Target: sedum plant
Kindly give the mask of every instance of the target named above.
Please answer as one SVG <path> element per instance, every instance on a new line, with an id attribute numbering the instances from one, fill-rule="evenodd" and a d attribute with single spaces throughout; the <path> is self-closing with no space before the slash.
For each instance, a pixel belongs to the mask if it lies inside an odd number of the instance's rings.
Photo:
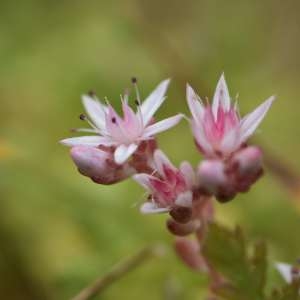
<path id="1" fill-rule="evenodd" d="M 145 100 L 141 100 L 136 78 L 131 79 L 136 94 L 134 99 L 135 111 L 131 108 L 128 93 L 121 97 L 123 116 L 119 115 L 108 101 L 100 101 L 94 93 L 85 94 L 82 99 L 86 114 L 81 114 L 80 119 L 86 122 L 90 128 L 75 129 L 88 135 L 63 139 L 61 143 L 70 147 L 71 157 L 81 174 L 90 178 L 97 184 L 115 184 L 130 177 L 143 187 L 148 195 L 140 209 L 141 213 L 148 214 L 167 213 L 166 227 L 175 237 L 174 246 L 179 258 L 194 271 L 206 273 L 210 279 L 210 299 L 244 300 L 291 299 L 298 299 L 299 283 L 294 268 L 278 267 L 285 279 L 289 279 L 283 288 L 275 290 L 270 298 L 266 293 L 265 288 L 267 263 L 266 258 L 266 246 L 262 243 L 255 244 L 249 256 L 249 248 L 240 229 L 231 231 L 215 223 L 213 204 L 214 199 L 222 203 L 230 201 L 239 193 L 247 192 L 263 173 L 262 152 L 260 148 L 248 144 L 248 140 L 261 123 L 276 97 L 270 97 L 250 113 L 241 118 L 237 103 L 232 102 L 223 73 L 219 80 L 211 103 L 202 101 L 189 84 L 186 89 L 186 97 L 191 116 L 187 117 L 196 146 L 203 158 L 195 168 L 187 161 L 183 161 L 177 168 L 159 147 L 156 139 L 156 135 L 173 127 L 185 117 L 182 113 L 159 121 L 155 121 L 154 114 L 166 99 L 166 93 L 170 80 L 163 80 Z"/>

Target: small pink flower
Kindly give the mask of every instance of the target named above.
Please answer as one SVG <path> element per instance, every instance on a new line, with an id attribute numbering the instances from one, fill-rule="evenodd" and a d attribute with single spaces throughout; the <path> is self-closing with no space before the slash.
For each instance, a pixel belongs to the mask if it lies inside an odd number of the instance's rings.
<path id="1" fill-rule="evenodd" d="M 156 150 L 154 154 L 154 167 L 155 172 L 153 175 L 145 174 L 137 174 L 132 177 L 150 193 L 150 197 L 149 201 L 143 204 L 141 208 L 141 212 L 146 213 L 159 213 L 168 212 L 176 206 L 180 206 L 190 208 L 192 204 L 193 195 L 191 190 L 195 182 L 195 178 L 194 172 L 189 163 L 185 162 L 181 163 L 180 169 L 175 168 L 173 164 L 168 159 L 161 150 Z"/>
<path id="2" fill-rule="evenodd" d="M 110 104 L 105 105 L 93 96 L 82 96 L 83 104 L 89 117 L 82 116 L 82 119 L 86 119 L 93 128 L 91 129 L 80 129 L 77 131 L 91 132 L 96 135 L 70 138 L 62 140 L 61 143 L 70 147 L 81 145 L 96 147 L 100 145 L 109 147 L 112 146 L 115 148 L 114 155 L 114 159 L 117 164 L 122 164 L 135 152 L 142 141 L 152 139 L 155 134 L 166 130 L 176 125 L 182 119 L 182 114 L 178 114 L 153 124 L 153 115 L 161 105 L 165 99 L 165 94 L 170 80 L 163 80 L 156 88 L 146 99 L 143 103 L 140 103 L 138 90 L 137 93 L 137 111 L 135 114 L 128 104 L 128 96 L 125 96 L 122 100 L 123 118 L 121 118 Z M 135 87 L 137 82 L 134 81 Z"/>
<path id="3" fill-rule="evenodd" d="M 254 132 L 265 116 L 275 98 L 274 96 L 269 98 L 252 112 L 241 119 L 239 115 L 236 103 L 232 105 L 226 82 L 223 73 L 217 85 L 212 104 L 204 104 L 200 98 L 188 84 L 187 87 L 187 100 L 192 115 L 191 126 L 196 143 L 202 153 L 203 153 L 208 157 L 226 157 L 241 147 Z"/>

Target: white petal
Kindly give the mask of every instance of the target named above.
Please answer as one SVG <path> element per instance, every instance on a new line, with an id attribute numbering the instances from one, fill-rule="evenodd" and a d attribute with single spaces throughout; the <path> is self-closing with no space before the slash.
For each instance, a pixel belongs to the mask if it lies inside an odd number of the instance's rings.
<path id="1" fill-rule="evenodd" d="M 175 167 L 163 152 L 159 149 L 156 149 L 154 153 L 154 157 L 155 167 L 160 175 L 164 176 L 165 175 L 163 165 L 164 167 L 164 165 L 173 170 L 177 169 Z"/>
<path id="2" fill-rule="evenodd" d="M 187 83 L 186 94 L 187 100 L 189 108 L 194 119 L 197 123 L 202 121 L 204 112 L 204 109 L 201 98 L 196 94 L 192 87 L 188 84 Z"/>
<path id="3" fill-rule="evenodd" d="M 170 80 L 171 79 L 167 79 L 163 81 L 155 88 L 155 89 L 145 100 L 142 104 L 140 108 L 141 108 L 141 112 L 143 117 L 143 121 L 144 125 L 147 125 L 153 116 L 154 114 L 161 105 L 165 99 L 165 94 L 167 90 Z"/>
<path id="4" fill-rule="evenodd" d="M 159 208 L 155 203 L 149 202 L 144 202 L 140 208 L 141 213 L 146 214 L 155 214 L 168 212 L 171 210 L 168 208 Z"/>
<path id="5" fill-rule="evenodd" d="M 153 176 L 147 174 L 141 173 L 143 174 L 136 174 L 131 177 L 138 183 L 144 187 L 147 191 L 151 192 L 151 188 L 152 186 L 149 180 L 149 179 L 153 177 Z"/>
<path id="6" fill-rule="evenodd" d="M 134 153 L 138 146 L 135 144 L 131 144 L 128 146 L 123 144 L 119 146 L 118 146 L 115 151 L 114 154 L 114 159 L 117 164 L 122 164 Z"/>
<path id="7" fill-rule="evenodd" d="M 178 196 L 175 201 L 175 204 L 179 206 L 188 207 L 192 207 L 192 202 L 193 196 L 191 191 L 187 191 L 178 195 Z"/>
<path id="8" fill-rule="evenodd" d="M 105 116 L 106 106 L 102 104 L 98 101 L 94 99 L 87 95 L 83 95 L 82 97 L 82 101 L 84 106 L 87 113 L 91 119 L 91 120 L 101 131 L 105 131 Z"/>
<path id="9" fill-rule="evenodd" d="M 248 137 L 252 135 L 263 119 L 268 111 L 271 105 L 275 99 L 275 96 L 272 96 L 269 98 L 252 112 L 244 117 L 241 121 L 240 129 L 241 131 L 241 143 L 245 141 Z"/>
<path id="10" fill-rule="evenodd" d="M 287 283 L 291 283 L 292 281 L 292 266 L 288 264 L 284 263 L 276 263 L 276 265 L 275 265 L 277 269 Z"/>
<path id="11" fill-rule="evenodd" d="M 183 161 L 180 165 L 180 170 L 183 175 L 187 185 L 190 188 L 192 188 L 196 183 L 195 173 L 193 168 L 189 162 L 185 161 Z"/>
<path id="12" fill-rule="evenodd" d="M 59 141 L 64 145 L 73 147 L 74 146 L 80 145 L 91 146 L 96 146 L 101 145 L 110 146 L 114 144 L 114 142 L 107 139 L 107 138 L 99 136 L 84 136 L 80 137 L 77 137 L 69 138 Z"/>
<path id="13" fill-rule="evenodd" d="M 213 154 L 214 151 L 211 145 L 207 139 L 205 134 L 203 126 L 194 122 L 191 122 L 191 126 L 192 128 L 193 134 L 197 143 L 206 155 L 207 154 Z"/>
<path id="14" fill-rule="evenodd" d="M 222 74 L 218 82 L 213 99 L 212 106 L 212 110 L 214 117 L 215 121 L 217 119 L 217 115 L 219 106 L 221 105 L 225 111 L 229 111 L 230 107 L 230 98 L 228 88 L 225 79 L 224 74 Z"/>
<path id="15" fill-rule="evenodd" d="M 165 119 L 154 124 L 150 125 L 144 130 L 143 137 L 147 138 L 148 137 L 152 136 L 160 132 L 167 130 L 172 127 L 176 125 L 182 119 L 183 115 L 181 114 L 177 114 L 177 115 Z"/>

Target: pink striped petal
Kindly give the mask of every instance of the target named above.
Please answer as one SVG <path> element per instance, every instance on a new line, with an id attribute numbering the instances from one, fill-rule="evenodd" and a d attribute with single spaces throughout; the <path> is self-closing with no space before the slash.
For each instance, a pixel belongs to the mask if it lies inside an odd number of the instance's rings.
<path id="1" fill-rule="evenodd" d="M 212 109 L 215 121 L 216 119 L 217 121 L 217 116 L 219 108 L 220 107 L 222 107 L 226 113 L 230 108 L 230 98 L 228 88 L 225 79 L 224 74 L 222 74 L 217 85 L 213 99 L 212 104 Z"/>
<path id="2" fill-rule="evenodd" d="M 154 158 L 155 166 L 158 172 L 161 176 L 165 176 L 164 166 L 165 166 L 170 169 L 174 171 L 176 171 L 176 169 L 175 167 L 163 152 L 159 149 L 157 149 L 154 153 Z"/>
<path id="3" fill-rule="evenodd" d="M 131 108 L 126 102 L 123 102 L 122 105 L 123 112 L 124 118 L 124 123 L 123 121 L 124 128 L 128 134 L 128 136 L 131 136 L 132 138 L 136 138 L 140 133 L 142 130 L 142 126 L 140 118 L 136 116 L 136 115 Z"/>
<path id="4" fill-rule="evenodd" d="M 126 134 L 126 132 L 123 128 L 123 121 L 111 105 L 108 105 L 108 112 L 105 117 L 106 121 L 106 128 L 109 135 L 115 140 L 119 142 L 124 142 L 128 140 L 128 138 Z"/>

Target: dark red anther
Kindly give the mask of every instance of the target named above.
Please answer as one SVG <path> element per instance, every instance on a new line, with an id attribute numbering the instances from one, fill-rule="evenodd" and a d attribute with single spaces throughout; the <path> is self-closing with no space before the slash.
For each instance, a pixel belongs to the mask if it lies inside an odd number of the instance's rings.
<path id="1" fill-rule="evenodd" d="M 91 97 L 95 97 L 96 95 L 95 91 L 94 90 L 90 90 L 88 93 L 89 96 Z"/>
<path id="2" fill-rule="evenodd" d="M 86 116 L 84 114 L 80 114 L 79 116 L 80 120 L 86 120 Z"/>

